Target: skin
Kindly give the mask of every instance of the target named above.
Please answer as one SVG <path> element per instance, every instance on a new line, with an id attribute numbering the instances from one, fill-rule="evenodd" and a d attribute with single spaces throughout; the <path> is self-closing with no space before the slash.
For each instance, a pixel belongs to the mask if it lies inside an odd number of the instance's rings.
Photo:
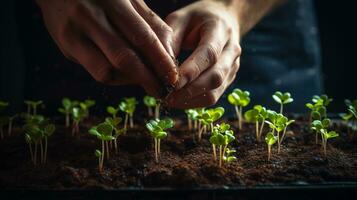
<path id="1" fill-rule="evenodd" d="M 161 96 L 166 85 L 174 85 L 178 77 L 176 66 L 173 60 L 172 39 L 172 30 L 166 23 L 147 7 L 144 1 L 136 0 L 102 0 L 98 1 L 92 0 L 36 0 L 41 9 L 46 27 L 62 52 L 67 58 L 84 66 L 95 80 L 104 84 L 113 85 L 121 85 L 132 84 L 142 86 L 148 94 L 156 97 Z M 145 58 L 146 63 L 142 62 Z"/>
<path id="2" fill-rule="evenodd" d="M 180 77 L 176 89 L 167 99 L 168 106 L 182 109 L 211 106 L 215 104 L 226 89 L 231 84 L 235 78 L 239 68 L 241 52 L 240 39 L 245 34 L 266 14 L 275 7 L 282 3 L 282 0 L 202 0 L 174 12 L 167 17 L 166 21 L 173 30 L 175 40 L 173 48 L 177 56 L 181 49 L 192 50 L 194 51 L 187 60 L 183 62 L 179 69 Z"/>
<path id="3" fill-rule="evenodd" d="M 209 106 L 216 103 L 225 90 L 235 79 L 239 67 L 241 52 L 240 39 L 247 32 L 265 15 L 284 0 L 200 0 L 170 14 L 164 22 L 141 0 L 36 0 L 42 11 L 44 20 L 49 32 L 65 56 L 70 59 L 84 66 L 94 79 L 102 83 L 112 85 L 121 85 L 132 84 L 142 86 L 150 96 L 165 97 L 163 90 L 169 86 L 174 86 L 174 90 L 166 99 L 166 106 L 183 109 Z M 178 56 L 182 49 L 194 51 L 177 69 L 172 58 Z"/>

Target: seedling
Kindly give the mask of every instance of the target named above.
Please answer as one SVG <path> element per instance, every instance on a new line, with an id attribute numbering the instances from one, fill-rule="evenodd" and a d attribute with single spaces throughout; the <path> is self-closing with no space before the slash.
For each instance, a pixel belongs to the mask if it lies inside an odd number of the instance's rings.
<path id="1" fill-rule="evenodd" d="M 315 138 L 315 143 L 318 144 L 318 137 L 321 131 L 321 129 L 328 129 L 330 125 L 330 119 L 326 118 L 320 121 L 321 120 L 314 120 L 311 124 L 311 128 L 315 133 L 316 137 Z"/>
<path id="2" fill-rule="evenodd" d="M 113 132 L 113 126 L 107 123 L 102 123 L 95 127 L 92 127 L 89 131 L 90 134 L 96 136 L 101 142 L 101 150 L 96 149 L 95 152 L 95 156 L 98 157 L 98 167 L 100 174 L 103 170 L 104 160 L 104 156 L 106 155 L 108 160 L 110 158 L 110 154 L 108 142 L 111 141 L 115 140 L 115 136 L 114 138 L 112 134 Z"/>
<path id="3" fill-rule="evenodd" d="M 334 138 L 339 136 L 339 134 L 337 132 L 333 131 L 328 131 L 325 129 L 321 129 L 322 141 L 323 150 L 325 157 L 327 154 L 327 143 L 328 139 Z"/>
<path id="4" fill-rule="evenodd" d="M 268 120 L 265 121 L 265 123 L 269 124 L 269 126 L 271 129 L 270 133 L 274 134 L 276 133 L 278 144 L 278 153 L 280 153 L 282 143 L 285 138 L 287 127 L 295 121 L 296 120 L 290 120 L 286 117 L 279 113 L 279 114 L 274 111 L 270 111 L 269 113 L 268 111 Z M 282 130 L 283 132 L 284 133 L 280 134 Z"/>
<path id="5" fill-rule="evenodd" d="M 70 117 L 72 110 L 72 108 L 78 105 L 80 103 L 76 101 L 72 101 L 68 98 L 63 98 L 62 101 L 62 107 L 58 108 L 58 111 L 64 115 L 65 115 L 65 126 L 68 127 L 70 126 Z"/>
<path id="6" fill-rule="evenodd" d="M 348 136 L 349 134 L 351 138 L 352 137 L 350 133 L 351 130 L 353 130 L 357 129 L 357 99 L 353 101 L 347 100 L 346 98 L 345 103 L 347 107 L 347 113 L 342 114 L 341 117 L 346 121 L 349 128 L 348 129 Z"/>
<path id="7" fill-rule="evenodd" d="M 201 141 L 202 135 L 203 132 L 207 132 L 207 128 L 210 128 L 211 131 L 213 131 L 214 124 L 212 124 L 222 117 L 225 111 L 223 107 L 218 107 L 216 108 L 206 109 L 202 114 L 197 117 L 200 121 L 202 124 L 198 131 L 198 141 Z"/>
<path id="8" fill-rule="evenodd" d="M 117 114 L 119 111 L 119 107 L 116 108 L 112 106 L 108 106 L 107 108 L 107 112 L 112 115 L 112 118 L 116 118 Z"/>
<path id="9" fill-rule="evenodd" d="M 159 119 L 151 120 L 146 124 L 146 128 L 148 129 L 151 136 L 152 137 L 154 138 L 155 148 L 155 160 L 157 164 L 159 162 L 160 152 L 161 140 L 166 137 L 167 137 L 167 133 L 166 130 L 173 127 L 174 126 L 174 122 L 172 119 L 168 118 L 161 120 Z"/>
<path id="10" fill-rule="evenodd" d="M 199 115 L 196 109 L 189 109 L 185 110 L 185 112 L 187 116 L 188 129 L 190 132 L 193 128 L 195 129 L 196 129 L 197 125 L 197 119 L 198 115 Z M 196 125 L 192 126 L 192 122 L 195 122 L 193 123 L 196 124 Z"/>
<path id="11" fill-rule="evenodd" d="M 105 120 L 105 122 L 112 126 L 114 131 L 114 133 L 113 137 L 115 138 L 114 140 L 114 144 L 115 152 L 118 152 L 117 143 L 117 139 L 120 135 L 124 133 L 124 128 L 120 129 L 119 125 L 122 120 L 122 118 L 118 117 L 113 118 L 111 117 L 107 117 Z M 110 141 L 110 146 L 112 146 L 112 141 Z"/>
<path id="12" fill-rule="evenodd" d="M 252 122 L 255 123 L 256 129 L 256 138 L 259 143 L 261 141 L 261 137 L 265 123 L 265 119 L 266 120 L 268 116 L 268 112 L 266 108 L 260 105 L 256 105 L 253 109 L 249 110 L 244 114 L 245 118 L 248 122 Z"/>
<path id="13" fill-rule="evenodd" d="M 29 147 L 31 159 L 34 165 L 36 166 L 37 162 L 38 146 L 40 146 L 40 163 L 44 165 L 47 161 L 48 137 L 50 137 L 55 131 L 55 125 L 50 123 L 49 124 L 49 120 L 40 115 L 31 115 L 33 116 L 28 116 L 26 120 L 25 118 L 26 124 L 24 125 L 25 135 L 25 139 Z M 32 146 L 32 145 L 34 145 L 34 152 Z"/>
<path id="14" fill-rule="evenodd" d="M 312 122 L 314 120 L 321 120 L 326 117 L 327 107 L 332 101 L 333 99 L 328 97 L 327 95 L 323 95 L 319 96 L 318 95 L 314 95 L 312 99 L 312 103 L 307 103 L 306 106 L 308 108 L 311 110 L 310 115 L 310 122 Z"/>
<path id="15" fill-rule="evenodd" d="M 137 100 L 133 97 L 129 98 L 124 98 L 124 100 L 120 102 L 119 107 L 121 111 L 125 112 L 126 116 L 125 114 L 124 127 L 124 128 L 126 132 L 127 128 L 129 117 L 130 119 L 130 128 L 132 128 L 134 127 L 133 116 L 134 113 L 136 108 Z"/>
<path id="16" fill-rule="evenodd" d="M 289 104 L 289 103 L 293 102 L 293 98 L 291 98 L 291 94 L 288 92 L 283 93 L 279 91 L 276 91 L 272 96 L 275 101 L 280 104 L 280 114 L 283 114 L 283 107 L 285 104 Z"/>
<path id="17" fill-rule="evenodd" d="M 74 136 L 79 133 L 79 130 L 80 122 L 82 122 L 84 118 L 86 118 L 88 113 L 87 110 L 86 110 L 81 107 L 73 107 L 72 110 L 72 117 L 73 121 L 72 126 L 72 136 Z"/>
<path id="18" fill-rule="evenodd" d="M 246 107 L 250 102 L 250 93 L 247 91 L 243 91 L 239 89 L 234 89 L 233 92 L 228 95 L 228 100 L 230 104 L 232 104 L 235 108 L 236 114 L 238 121 L 238 126 L 240 130 L 242 129 L 243 115 L 242 117 L 243 107 Z"/>
<path id="19" fill-rule="evenodd" d="M 278 140 L 278 136 L 275 136 L 273 132 L 268 132 L 265 138 L 265 141 L 268 147 L 268 160 L 272 159 L 271 158 L 271 149 L 272 145 L 274 145 Z"/>
<path id="20" fill-rule="evenodd" d="M 85 111 L 85 118 L 89 117 L 90 115 L 90 108 L 94 106 L 97 103 L 93 100 L 88 99 L 83 102 L 80 102 L 79 105 L 82 110 Z"/>
<path id="21" fill-rule="evenodd" d="M 144 97 L 143 101 L 146 106 L 147 106 L 148 110 L 148 115 L 151 116 L 153 115 L 153 107 L 155 111 L 154 110 L 154 115 L 155 119 L 159 119 L 160 117 L 160 103 L 158 99 L 157 101 L 154 97 L 148 96 L 144 96 Z"/>
<path id="22" fill-rule="evenodd" d="M 27 104 L 27 114 L 30 115 L 37 115 L 37 111 L 38 105 L 39 107 L 42 103 L 43 105 L 43 101 L 33 101 L 28 100 L 26 101 L 25 102 L 26 106 Z M 32 114 L 31 112 L 32 109 Z"/>
<path id="23" fill-rule="evenodd" d="M 209 140 L 211 142 L 213 151 L 213 156 L 214 160 L 217 160 L 216 151 L 216 146 L 218 146 L 219 156 L 219 167 L 222 167 L 222 162 L 225 161 L 229 162 L 232 161 L 236 160 L 236 156 L 233 156 L 234 150 L 227 150 L 228 145 L 235 140 L 234 133 L 231 129 L 230 131 L 230 125 L 223 123 L 222 124 L 214 126 L 212 132 L 212 134 Z"/>

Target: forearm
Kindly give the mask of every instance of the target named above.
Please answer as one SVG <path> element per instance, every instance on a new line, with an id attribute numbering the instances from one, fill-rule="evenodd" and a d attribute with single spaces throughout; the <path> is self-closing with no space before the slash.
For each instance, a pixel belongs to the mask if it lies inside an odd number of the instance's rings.
<path id="1" fill-rule="evenodd" d="M 240 29 L 240 36 L 242 36 L 255 26 L 262 18 L 272 10 L 280 5 L 287 0 L 205 0 L 208 1 L 217 1 L 222 3 L 227 9 L 231 14 L 235 16 L 239 25 Z"/>

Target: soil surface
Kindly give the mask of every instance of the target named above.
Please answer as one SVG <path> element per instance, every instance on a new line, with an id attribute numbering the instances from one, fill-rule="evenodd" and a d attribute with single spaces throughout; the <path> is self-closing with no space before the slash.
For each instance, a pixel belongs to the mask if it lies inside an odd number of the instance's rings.
<path id="1" fill-rule="evenodd" d="M 15 128 L 13 135 L 0 140 L 0 153 L 1 157 L 0 172 L 0 188 L 7 189 L 111 189 L 125 187 L 198 187 L 221 186 L 248 186 L 278 184 L 303 184 L 333 182 L 357 182 L 357 133 L 352 137 L 347 134 L 346 126 L 339 122 L 334 123 L 333 129 L 339 132 L 341 136 L 328 142 L 328 150 L 326 158 L 322 153 L 320 146 L 315 144 L 315 135 L 309 132 L 309 128 L 302 118 L 291 126 L 286 139 L 283 143 L 282 151 L 278 156 L 276 144 L 273 148 L 273 156 L 271 160 L 267 161 L 267 147 L 265 143 L 258 143 L 255 138 L 255 128 L 253 124 L 244 124 L 243 131 L 236 131 L 236 139 L 230 147 L 237 150 L 237 161 L 225 164 L 223 168 L 219 168 L 217 163 L 212 160 L 212 149 L 208 139 L 209 135 L 205 135 L 200 143 L 193 142 L 193 133 L 186 130 L 186 122 L 176 121 L 175 128 L 171 130 L 169 136 L 161 142 L 161 159 L 159 164 L 155 164 L 153 141 L 143 126 L 137 126 L 119 139 L 119 151 L 116 155 L 113 151 L 111 160 L 105 160 L 103 174 L 98 173 L 97 159 L 94 155 L 94 150 L 100 147 L 100 141 L 86 132 L 90 126 L 101 120 L 91 119 L 82 124 L 80 137 L 72 137 L 70 130 L 58 124 L 56 132 L 49 140 L 48 164 L 35 166 L 31 163 L 28 146 L 25 142 L 22 128 Z"/>

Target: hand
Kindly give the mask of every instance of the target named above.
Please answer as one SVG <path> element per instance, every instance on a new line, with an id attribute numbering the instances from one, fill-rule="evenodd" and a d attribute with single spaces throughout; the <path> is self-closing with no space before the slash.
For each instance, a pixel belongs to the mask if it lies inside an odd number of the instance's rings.
<path id="1" fill-rule="evenodd" d="M 194 49 L 193 53 L 183 63 L 179 68 L 180 77 L 175 91 L 168 96 L 167 101 L 168 106 L 183 109 L 209 106 L 215 104 L 226 89 L 233 81 L 239 68 L 239 59 L 241 52 L 239 27 L 237 18 L 226 6 L 222 1 L 199 1 L 181 9 L 169 15 L 166 20 L 167 24 L 173 29 L 175 40 L 173 44 L 174 51 L 176 55 L 180 52 L 181 47 L 185 49 Z"/>
<path id="2" fill-rule="evenodd" d="M 61 0 L 36 0 L 42 11 L 44 20 L 48 30 L 60 49 L 66 57 L 84 66 L 94 79 L 102 83 L 113 85 L 134 84 L 142 86 L 148 94 L 158 97 L 160 94 L 157 92 L 162 91 L 161 81 L 168 85 L 172 85 L 176 82 L 178 78 L 175 64 L 173 60 L 172 39 L 172 29 L 147 7 L 143 0 L 71 0 L 67 1 Z M 148 63 L 153 69 L 148 68 L 139 57 L 140 54 Z"/>

